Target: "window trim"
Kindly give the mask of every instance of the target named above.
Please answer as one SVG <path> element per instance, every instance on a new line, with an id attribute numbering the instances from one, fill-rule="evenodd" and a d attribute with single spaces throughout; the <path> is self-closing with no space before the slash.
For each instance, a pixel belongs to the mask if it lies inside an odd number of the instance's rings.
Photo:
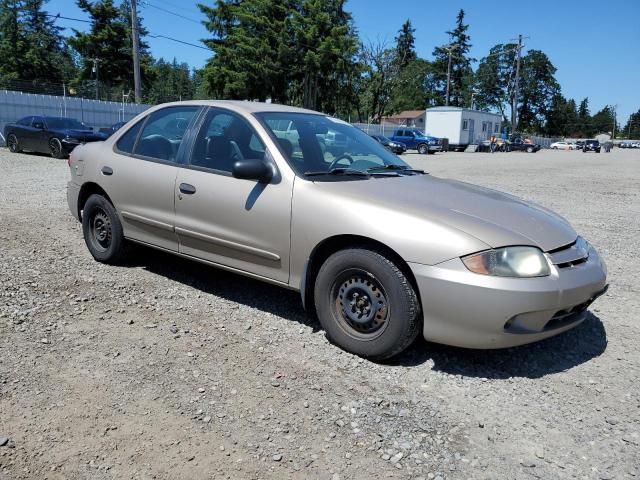
<path id="1" fill-rule="evenodd" d="M 186 147 L 185 145 L 190 142 L 191 138 L 190 134 L 191 130 L 199 121 L 203 110 L 205 110 L 203 105 L 173 105 L 157 109 L 146 114 L 144 118 L 134 124 L 123 132 L 114 141 L 112 149 L 114 153 L 125 156 L 145 161 L 167 165 L 179 166 L 183 165 L 182 157 L 184 156 Z M 140 122 L 143 122 L 142 126 L 136 137 L 133 148 L 134 152 L 138 144 L 140 137 L 150 118 L 154 113 L 169 109 L 184 107 L 196 107 L 195 112 L 186 129 L 174 161 L 165 160 L 138 154 L 132 152 L 125 152 L 120 150 L 117 146 L 118 141 Z"/>

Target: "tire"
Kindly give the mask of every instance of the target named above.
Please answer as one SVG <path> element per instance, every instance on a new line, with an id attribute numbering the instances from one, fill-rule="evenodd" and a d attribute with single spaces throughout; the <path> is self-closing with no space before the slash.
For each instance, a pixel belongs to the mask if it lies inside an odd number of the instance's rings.
<path id="1" fill-rule="evenodd" d="M 532 147 L 527 147 L 526 152 L 528 153 L 532 153 L 534 152 L 534 148 Z"/>
<path id="2" fill-rule="evenodd" d="M 21 150 L 19 146 L 19 144 L 18 139 L 14 133 L 8 135 L 6 142 L 8 148 L 11 153 L 19 153 Z"/>
<path id="3" fill-rule="evenodd" d="M 123 233 L 122 225 L 115 209 L 109 201 L 101 195 L 93 194 L 87 200 L 84 205 L 82 215 L 82 226 L 85 242 L 90 252 L 94 259 L 102 263 L 115 264 L 122 260 L 125 254 L 125 241 Z"/>
<path id="4" fill-rule="evenodd" d="M 50 153 L 52 157 L 58 159 L 62 159 L 66 157 L 61 142 L 58 138 L 53 137 L 49 141 L 49 147 Z"/>
<path id="5" fill-rule="evenodd" d="M 428 146 L 425 144 L 419 144 L 417 148 L 419 154 L 428 154 L 429 152 Z"/>
<path id="6" fill-rule="evenodd" d="M 320 269 L 315 279 L 314 302 L 318 318 L 330 341 L 344 350 L 375 361 L 385 360 L 402 352 L 414 341 L 419 332 L 421 323 L 419 316 L 420 308 L 417 296 L 410 282 L 397 265 L 380 253 L 362 248 L 351 248 L 336 252 L 327 259 Z M 378 304 L 372 309 L 372 298 L 376 299 Z M 350 306 L 347 302 L 347 298 L 357 304 Z"/>
<path id="7" fill-rule="evenodd" d="M 552 147 L 553 150 L 558 150 L 558 147 Z"/>

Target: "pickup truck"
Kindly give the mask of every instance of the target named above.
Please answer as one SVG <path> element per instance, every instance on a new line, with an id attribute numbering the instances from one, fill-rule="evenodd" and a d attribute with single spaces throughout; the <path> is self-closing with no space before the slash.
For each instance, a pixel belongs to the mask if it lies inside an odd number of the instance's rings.
<path id="1" fill-rule="evenodd" d="M 434 153 L 442 150 L 442 143 L 439 138 L 428 136 L 416 128 L 399 128 L 394 133 L 389 139 L 395 142 L 400 142 L 406 145 L 409 150 L 417 150 L 420 154 Z"/>

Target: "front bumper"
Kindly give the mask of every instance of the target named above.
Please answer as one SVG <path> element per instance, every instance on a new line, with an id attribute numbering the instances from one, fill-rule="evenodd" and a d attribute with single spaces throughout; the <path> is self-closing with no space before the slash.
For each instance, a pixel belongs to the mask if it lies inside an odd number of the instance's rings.
<path id="1" fill-rule="evenodd" d="M 429 145 L 429 151 L 436 152 L 441 152 L 442 150 L 442 145 Z"/>
<path id="2" fill-rule="evenodd" d="M 71 181 L 67 182 L 67 202 L 70 210 L 73 216 L 79 221 L 81 220 L 78 208 L 78 201 L 80 190 L 80 186 Z"/>
<path id="3" fill-rule="evenodd" d="M 410 263 L 410 267 L 416 279 L 422 302 L 424 323 L 423 336 L 429 341 L 462 347 L 483 349 L 511 347 L 537 341 L 561 333 L 578 325 L 585 319 L 588 305 L 604 292 L 607 286 L 606 267 L 595 250 L 591 248 L 587 262 L 563 269 L 551 265 L 551 276 L 535 278 L 509 278 L 480 275 L 468 271 L 460 259 L 455 259 L 433 266 Z"/>

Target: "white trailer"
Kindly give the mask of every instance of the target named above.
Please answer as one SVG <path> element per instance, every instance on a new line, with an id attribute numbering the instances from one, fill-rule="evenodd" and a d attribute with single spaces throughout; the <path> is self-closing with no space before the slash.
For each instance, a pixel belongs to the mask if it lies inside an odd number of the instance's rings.
<path id="1" fill-rule="evenodd" d="M 500 136 L 501 115 L 493 113 L 459 107 L 444 106 L 428 108 L 425 113 L 425 134 L 432 136 L 449 139 L 449 150 L 463 150 L 470 144 L 479 144 L 493 135 Z"/>

